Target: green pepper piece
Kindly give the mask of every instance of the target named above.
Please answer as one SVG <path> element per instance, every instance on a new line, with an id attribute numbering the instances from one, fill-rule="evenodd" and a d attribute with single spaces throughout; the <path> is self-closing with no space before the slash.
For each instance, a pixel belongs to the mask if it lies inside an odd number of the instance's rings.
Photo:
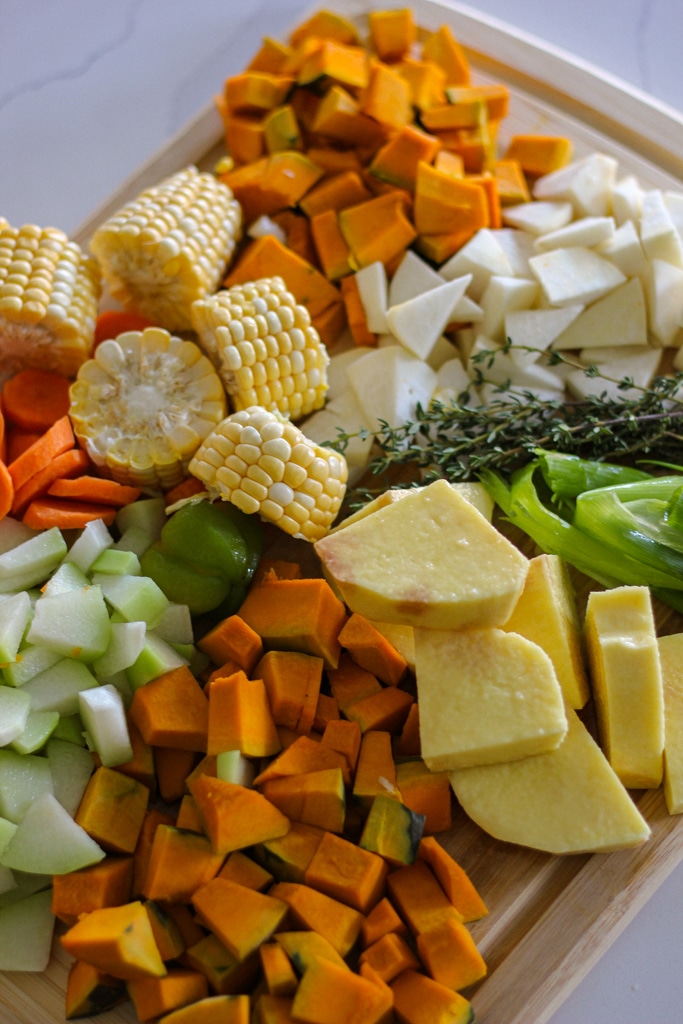
<path id="1" fill-rule="evenodd" d="M 208 571 L 177 556 L 166 550 L 162 542 L 157 542 L 144 552 L 141 559 L 141 571 L 158 585 L 171 602 L 188 605 L 191 614 L 196 615 L 212 610 L 223 603 L 228 597 L 232 586 L 231 582 L 225 575 Z"/>
<path id="2" fill-rule="evenodd" d="M 240 579 L 247 570 L 248 559 L 247 544 L 240 530 L 232 518 L 224 512 L 223 507 L 206 501 L 186 504 L 171 515 L 161 531 L 161 542 L 165 551 L 186 562 L 192 567 L 219 574 L 232 581 Z"/>

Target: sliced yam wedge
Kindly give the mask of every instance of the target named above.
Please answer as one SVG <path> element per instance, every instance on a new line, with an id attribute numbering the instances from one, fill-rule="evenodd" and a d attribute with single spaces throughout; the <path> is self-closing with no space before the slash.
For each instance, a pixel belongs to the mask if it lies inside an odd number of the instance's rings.
<path id="1" fill-rule="evenodd" d="M 557 854 L 613 851 L 639 845 L 650 836 L 650 828 L 597 745 L 574 711 L 567 709 L 569 728 L 564 741 L 554 750 L 518 761 L 463 769 L 451 773 L 451 783 L 457 798 L 466 813 L 489 834 L 501 840 Z"/>

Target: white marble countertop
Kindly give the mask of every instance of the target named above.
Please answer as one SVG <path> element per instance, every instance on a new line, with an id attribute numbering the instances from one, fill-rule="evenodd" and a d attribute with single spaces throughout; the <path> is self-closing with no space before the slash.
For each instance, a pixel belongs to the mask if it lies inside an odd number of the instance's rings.
<path id="1" fill-rule="evenodd" d="M 70 233 L 138 167 L 210 100 L 228 74 L 239 70 L 256 49 L 263 35 L 278 36 L 312 5 L 297 0 L 197 0 L 174 2 L 159 0 L 2 0 L 0 25 L 0 214 L 16 225 L 28 222 L 58 226 Z M 683 4 L 678 0 L 518 0 L 479 0 L 476 8 L 572 52 L 683 111 Z M 683 1019 L 683 972 L 679 958 L 683 942 L 683 864 L 671 875 L 552 1018 L 552 1024 L 673 1024 Z"/>

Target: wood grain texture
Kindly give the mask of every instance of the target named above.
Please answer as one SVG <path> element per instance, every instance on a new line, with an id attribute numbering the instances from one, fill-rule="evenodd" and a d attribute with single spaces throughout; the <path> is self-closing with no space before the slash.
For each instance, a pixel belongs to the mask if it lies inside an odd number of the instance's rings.
<path id="1" fill-rule="evenodd" d="M 608 854 L 556 857 L 493 840 L 458 810 L 452 831 L 438 838 L 472 876 L 490 908 L 490 915 L 471 928 L 490 968 L 487 978 L 470 993 L 479 1024 L 544 1024 L 683 857 L 683 822 L 667 814 L 661 790 L 639 794 L 638 803 L 653 830 L 650 840 L 637 849 Z M 447 21 L 466 48 L 479 81 L 505 81 L 512 90 L 511 112 L 501 130 L 501 140 L 518 131 L 563 133 L 574 139 L 577 156 L 597 149 L 618 157 L 621 173 L 634 172 L 644 186 L 683 189 L 683 119 L 681 115 L 581 61 L 457 3 L 417 0 L 412 4 L 421 25 L 430 30 Z M 210 168 L 222 152 L 220 120 L 211 101 L 189 125 L 123 184 L 112 197 L 80 226 L 75 238 L 85 245 L 97 225 L 143 188 L 190 163 Z M 54 1024 L 63 1020 L 63 993 L 69 963 L 56 937 L 53 958 L 47 973 L 38 976 L 9 973 L 0 976 L 0 1020 L 21 1024 Z M 84 1024 L 132 1024 L 136 1019 L 130 1004 L 86 1020 Z M 334 7 L 359 18 L 369 9 L 385 7 L 386 3 L 349 0 Z M 657 607 L 658 627 L 665 633 L 682 627 L 679 619 L 662 606 Z M 584 603 L 589 583 L 575 576 L 580 603 Z"/>

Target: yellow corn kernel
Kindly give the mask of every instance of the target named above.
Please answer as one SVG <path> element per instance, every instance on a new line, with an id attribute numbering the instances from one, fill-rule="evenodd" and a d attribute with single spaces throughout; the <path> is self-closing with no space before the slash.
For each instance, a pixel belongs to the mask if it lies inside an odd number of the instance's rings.
<path id="1" fill-rule="evenodd" d="M 189 462 L 203 440 L 226 415 L 227 404 L 224 388 L 214 368 L 195 343 L 172 336 L 164 329 L 152 327 L 145 330 L 127 332 L 98 345 L 93 357 L 82 365 L 70 390 L 70 415 L 75 435 L 95 463 L 117 481 L 149 489 L 166 490 L 185 479 Z"/>
<path id="2" fill-rule="evenodd" d="M 221 281 L 241 233 L 241 208 L 228 187 L 211 174 L 190 166 L 145 191 L 95 230 L 90 249 L 101 265 L 103 275 L 113 296 L 125 306 L 146 316 L 156 324 L 170 331 L 191 329 L 190 309 L 193 302 L 216 289 Z"/>
<path id="3" fill-rule="evenodd" d="M 51 370 L 72 377 L 92 351 L 101 284 L 99 268 L 94 260 L 84 254 L 78 244 L 57 228 L 43 228 L 29 224 L 15 229 L 0 217 L 0 382 L 28 367 Z"/>
<path id="4" fill-rule="evenodd" d="M 258 514 L 292 536 L 314 542 L 325 535 L 336 518 L 345 494 L 348 470 L 344 456 L 330 449 L 319 446 L 305 436 L 299 428 L 276 412 L 254 406 L 229 415 L 205 439 L 190 462 L 189 472 L 204 483 L 211 497 L 230 501 L 245 512 Z"/>
<path id="5" fill-rule="evenodd" d="M 234 409 L 239 410 L 259 405 L 295 420 L 323 407 L 328 386 L 327 379 L 328 354 L 305 306 L 297 303 L 280 276 L 273 276 L 223 289 L 193 304 L 192 320 L 200 345 L 218 369 Z"/>

